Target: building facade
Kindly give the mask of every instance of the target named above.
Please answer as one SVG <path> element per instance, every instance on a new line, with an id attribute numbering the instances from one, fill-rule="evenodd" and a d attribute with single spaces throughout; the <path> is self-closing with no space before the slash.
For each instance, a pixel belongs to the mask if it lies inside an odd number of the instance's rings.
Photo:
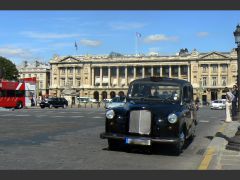
<path id="1" fill-rule="evenodd" d="M 80 96 L 89 97 L 100 100 L 107 98 L 111 98 L 122 93 L 126 95 L 129 83 L 135 79 L 153 76 L 159 76 L 183 79 L 191 82 L 194 88 L 194 98 L 198 97 L 204 103 L 209 102 L 212 100 L 225 98 L 225 92 L 222 90 L 226 87 L 232 88 L 233 85 L 236 84 L 237 74 L 237 54 L 234 48 L 231 52 L 218 52 L 200 53 L 196 50 L 194 50 L 190 53 L 181 50 L 179 54 L 175 56 L 122 56 L 118 57 L 98 56 L 70 56 L 62 57 L 56 56 L 50 61 L 51 69 L 51 78 L 50 95 L 61 96 L 62 91 L 67 87 L 73 89 Z"/>
<path id="2" fill-rule="evenodd" d="M 37 83 L 37 93 L 36 91 L 37 97 L 42 96 L 48 96 L 49 92 L 50 80 L 50 65 L 36 61 L 34 63 L 30 63 L 26 61 L 24 61 L 23 64 L 17 67 L 19 72 L 20 78 L 23 78 L 36 77 Z"/>

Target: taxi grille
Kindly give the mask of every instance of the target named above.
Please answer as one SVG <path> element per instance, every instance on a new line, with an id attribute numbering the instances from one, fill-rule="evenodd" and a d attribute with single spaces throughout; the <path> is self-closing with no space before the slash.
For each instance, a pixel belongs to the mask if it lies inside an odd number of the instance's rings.
<path id="1" fill-rule="evenodd" d="M 151 130 L 151 112 L 146 110 L 139 110 L 137 111 L 132 111 L 130 112 L 129 127 L 129 132 L 131 133 L 135 133 L 149 135 Z"/>

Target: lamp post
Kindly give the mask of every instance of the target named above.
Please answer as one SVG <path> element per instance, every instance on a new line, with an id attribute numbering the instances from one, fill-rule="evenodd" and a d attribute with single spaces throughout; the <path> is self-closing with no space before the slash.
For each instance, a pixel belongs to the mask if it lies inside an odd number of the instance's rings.
<path id="1" fill-rule="evenodd" d="M 238 66 L 237 75 L 237 85 L 239 89 L 240 87 L 240 26 L 239 23 L 236 27 L 236 29 L 233 33 L 235 38 L 235 42 L 237 45 L 237 49 L 236 47 L 237 53 L 237 68 Z M 238 112 L 240 112 L 240 93 L 238 93 Z"/>

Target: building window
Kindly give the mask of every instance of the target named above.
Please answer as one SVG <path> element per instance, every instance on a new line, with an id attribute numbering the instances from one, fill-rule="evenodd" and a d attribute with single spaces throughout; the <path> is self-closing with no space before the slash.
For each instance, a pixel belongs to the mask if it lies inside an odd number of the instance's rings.
<path id="1" fill-rule="evenodd" d="M 222 77 L 222 86 L 227 86 L 227 77 Z"/>
<path id="2" fill-rule="evenodd" d="M 207 86 L 207 77 L 203 77 L 202 80 L 202 86 Z"/>
<path id="3" fill-rule="evenodd" d="M 60 85 L 61 86 L 65 86 L 65 78 L 61 78 Z"/>
<path id="4" fill-rule="evenodd" d="M 214 73 L 218 72 L 217 71 L 217 65 L 214 65 L 212 66 L 213 72 Z"/>
<path id="5" fill-rule="evenodd" d="M 25 74 L 23 74 L 22 77 L 25 78 Z"/>
<path id="6" fill-rule="evenodd" d="M 222 71 L 225 72 L 227 71 L 227 65 L 223 64 L 225 65 L 222 65 Z"/>
<path id="7" fill-rule="evenodd" d="M 205 73 L 207 72 L 207 65 L 202 65 L 202 72 Z"/>
<path id="8" fill-rule="evenodd" d="M 40 72 L 40 78 L 44 77 L 43 76 L 42 72 L 41 74 Z"/>
<path id="9" fill-rule="evenodd" d="M 31 74 L 28 74 L 28 77 L 31 77 Z"/>
<path id="10" fill-rule="evenodd" d="M 217 77 L 212 77 L 212 86 L 217 86 Z"/>
<path id="11" fill-rule="evenodd" d="M 188 74 L 188 66 L 184 65 L 185 66 L 180 66 L 181 70 L 180 71 L 182 76 L 187 76 Z"/>
<path id="12" fill-rule="evenodd" d="M 73 74 L 73 68 L 69 68 L 69 74 Z"/>
<path id="13" fill-rule="evenodd" d="M 75 69 L 77 70 L 77 74 L 80 74 L 80 68 Z"/>
<path id="14" fill-rule="evenodd" d="M 61 68 L 61 74 L 65 74 L 65 68 Z"/>
<path id="15" fill-rule="evenodd" d="M 81 83 L 80 78 L 77 78 L 76 81 L 77 86 L 81 86 Z"/>
<path id="16" fill-rule="evenodd" d="M 41 81 L 40 80 L 39 85 L 40 89 L 43 89 L 43 82 Z"/>
<path id="17" fill-rule="evenodd" d="M 69 86 L 72 86 L 73 84 L 73 78 L 68 78 L 68 82 Z"/>

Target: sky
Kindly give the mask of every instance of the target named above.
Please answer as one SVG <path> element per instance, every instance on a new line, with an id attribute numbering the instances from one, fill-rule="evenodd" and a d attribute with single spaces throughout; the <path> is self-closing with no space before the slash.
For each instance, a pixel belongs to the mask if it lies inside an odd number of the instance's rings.
<path id="1" fill-rule="evenodd" d="M 228 52 L 237 46 L 234 41 L 233 32 L 240 21 L 240 11 L 185 11 L 181 10 L 177 11 L 162 10 L 154 11 L 105 11 L 101 10 L 95 11 L 79 10 L 75 11 L 66 10 L 62 11 L 0 11 L 0 55 L 9 59 L 16 64 L 19 64 L 26 60 L 31 61 L 40 60 L 38 61 L 47 62 L 55 55 L 63 56 L 74 55 L 107 55 L 111 52 L 117 52 L 126 55 L 132 55 L 138 53 L 147 55 L 153 52 L 162 55 L 175 55 L 182 48 L 187 48 L 190 52 L 194 49 L 200 52 L 210 52 L 214 51 L 223 52 Z M 76 41 L 77 47 L 75 46 Z"/>

